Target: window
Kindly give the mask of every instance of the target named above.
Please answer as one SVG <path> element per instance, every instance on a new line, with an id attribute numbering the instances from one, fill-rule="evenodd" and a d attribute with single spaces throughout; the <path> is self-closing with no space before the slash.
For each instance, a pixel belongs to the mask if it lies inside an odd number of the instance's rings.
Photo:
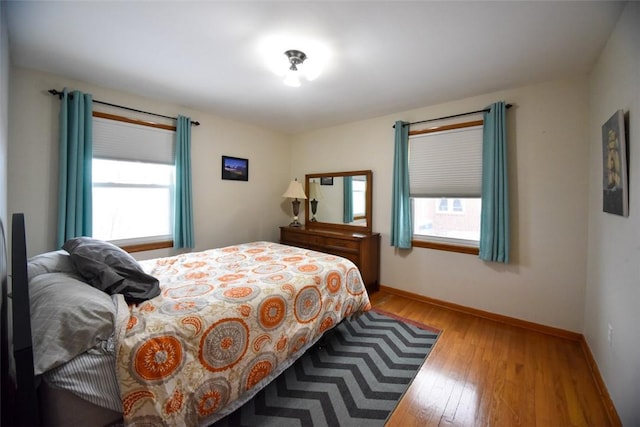
<path id="1" fill-rule="evenodd" d="M 174 157 L 175 131 L 129 123 L 117 120 L 93 117 L 93 138 L 94 142 L 93 163 L 93 237 L 125 246 L 171 241 L 173 229 L 173 208 L 175 173 Z"/>
<path id="2" fill-rule="evenodd" d="M 445 198 L 440 198 L 437 203 L 437 213 L 455 212 L 462 213 L 464 210 L 464 203 L 461 199 L 457 198 L 453 199 Z"/>
<path id="3" fill-rule="evenodd" d="M 366 214 L 366 177 L 354 177 L 352 184 L 353 198 L 353 214 L 355 219 L 360 219 L 365 218 Z"/>
<path id="4" fill-rule="evenodd" d="M 479 244 L 480 229 L 482 157 L 482 121 L 473 121 L 426 130 L 411 132 L 409 143 L 409 165 L 410 191 L 414 229 L 413 237 L 415 246 L 439 247 L 441 245 L 448 247 L 477 248 Z"/>

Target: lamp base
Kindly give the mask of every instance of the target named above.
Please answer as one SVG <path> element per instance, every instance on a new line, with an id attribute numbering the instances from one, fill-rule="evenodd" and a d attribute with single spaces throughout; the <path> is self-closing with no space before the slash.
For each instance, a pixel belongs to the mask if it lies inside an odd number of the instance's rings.
<path id="1" fill-rule="evenodd" d="M 315 217 L 316 212 L 317 210 L 318 200 L 314 199 L 310 201 L 312 216 L 312 217 L 310 220 L 310 222 L 317 222 L 317 220 Z"/>
<path id="2" fill-rule="evenodd" d="M 293 215 L 293 221 L 288 225 L 291 227 L 301 227 L 302 225 L 298 220 L 298 216 L 299 212 L 300 202 L 297 198 L 292 201 Z"/>

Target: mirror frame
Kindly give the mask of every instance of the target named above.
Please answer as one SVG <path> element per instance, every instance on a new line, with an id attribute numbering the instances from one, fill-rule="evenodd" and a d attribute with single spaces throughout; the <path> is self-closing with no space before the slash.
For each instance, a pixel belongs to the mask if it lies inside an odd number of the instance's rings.
<path id="1" fill-rule="evenodd" d="M 372 170 L 362 170 L 358 171 L 351 171 L 305 174 L 305 193 L 309 194 L 311 179 L 319 179 L 324 177 L 353 176 L 365 175 L 367 182 L 365 196 L 366 216 L 366 226 L 362 226 L 346 224 L 330 223 L 318 221 L 310 222 L 309 220 L 310 206 L 309 199 L 305 199 L 305 227 L 309 229 L 320 228 L 355 232 L 372 233 L 372 184 Z"/>

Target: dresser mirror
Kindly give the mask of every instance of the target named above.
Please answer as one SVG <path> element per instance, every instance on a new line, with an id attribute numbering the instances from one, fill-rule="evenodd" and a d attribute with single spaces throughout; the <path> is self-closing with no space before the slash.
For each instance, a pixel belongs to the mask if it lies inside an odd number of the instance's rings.
<path id="1" fill-rule="evenodd" d="M 329 228 L 370 233 L 372 228 L 372 171 L 368 170 L 336 172 L 309 174 L 305 175 L 305 192 L 308 198 L 305 202 L 305 224 L 307 228 Z"/>

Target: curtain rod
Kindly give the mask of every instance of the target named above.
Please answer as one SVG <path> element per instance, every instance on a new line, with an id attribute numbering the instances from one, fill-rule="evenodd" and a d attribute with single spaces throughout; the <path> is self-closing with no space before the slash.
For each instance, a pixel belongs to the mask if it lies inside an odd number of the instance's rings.
<path id="1" fill-rule="evenodd" d="M 447 116 L 431 119 L 413 122 L 407 124 L 403 124 L 403 126 L 409 126 L 428 122 L 441 120 L 469 115 L 481 113 L 485 112 L 489 112 L 490 110 L 489 108 L 485 108 L 485 109 L 474 111 L 463 113 Z M 512 107 L 512 104 L 506 104 L 504 108 L 508 109 Z M 391 127 L 395 128 L 395 124 Z"/>
<path id="2" fill-rule="evenodd" d="M 119 105 L 97 100 L 93 99 L 92 102 L 100 104 L 118 108 L 135 112 L 142 113 L 159 117 L 161 117 L 173 120 L 177 120 L 177 118 L 141 110 Z M 63 95 L 63 93 L 55 89 L 48 90 L 48 92 L 53 95 L 57 95 L 60 99 Z M 191 120 L 191 125 L 199 126 L 201 122 Z"/>

